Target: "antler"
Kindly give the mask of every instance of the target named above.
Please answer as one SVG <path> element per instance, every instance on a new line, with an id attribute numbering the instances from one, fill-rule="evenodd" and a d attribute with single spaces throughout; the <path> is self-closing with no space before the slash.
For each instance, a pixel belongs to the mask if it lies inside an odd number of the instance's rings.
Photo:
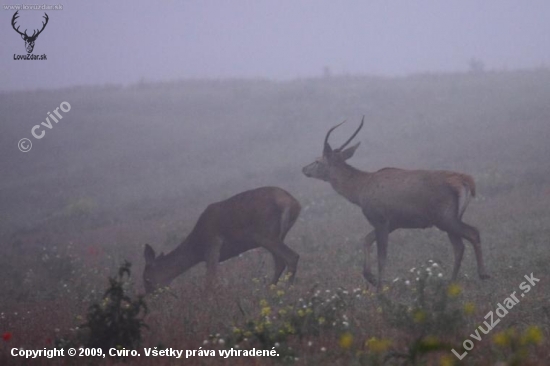
<path id="1" fill-rule="evenodd" d="M 34 38 L 38 37 L 39 34 L 43 31 L 47 24 L 49 20 L 49 18 L 47 14 L 45 13 L 46 14 L 42 17 L 45 18 L 45 22 L 41 22 L 43 23 L 43 26 L 41 30 L 36 33 L 36 30 L 34 31 L 32 36 L 29 38 Z"/>
<path id="2" fill-rule="evenodd" d="M 340 151 L 343 150 L 353 139 L 358 133 L 361 129 L 363 127 L 364 119 L 364 114 L 361 122 L 358 128 L 354 133 L 341 147 L 336 150 Z"/>
<path id="3" fill-rule="evenodd" d="M 327 133 L 326 137 L 325 137 L 323 154 L 325 154 L 329 153 L 333 151 L 328 142 L 328 139 L 332 131 L 346 122 L 345 119 L 344 121 L 336 125 L 330 129 Z M 340 151 L 342 150 L 349 144 L 362 128 L 364 123 L 364 117 L 366 116 L 363 116 L 362 120 L 358 128 L 353 134 L 340 148 L 336 149 L 336 151 Z"/>
<path id="4" fill-rule="evenodd" d="M 19 17 L 18 15 L 18 11 L 15 11 L 17 12 L 13 15 L 11 24 L 12 24 L 13 29 L 18 33 L 23 36 L 27 36 L 26 34 L 26 30 L 25 29 L 25 33 L 20 32 L 19 29 L 19 25 L 16 29 L 15 25 L 16 21 Z"/>
<path id="5" fill-rule="evenodd" d="M 16 11 L 12 18 L 12 26 L 15 31 L 21 35 L 24 36 L 29 39 L 34 39 L 43 31 L 47 24 L 49 20 L 47 13 L 42 17 L 45 18 L 45 22 L 42 22 L 43 26 L 42 29 L 37 32 L 35 29 L 32 36 L 28 36 L 27 33 L 27 28 L 24 33 L 20 32 L 19 30 L 20 26 L 19 25 L 16 29 L 16 21 L 19 17 L 18 15 L 18 11 Z"/>
<path id="6" fill-rule="evenodd" d="M 345 119 L 344 121 L 336 125 L 330 129 L 329 130 L 327 133 L 324 141 L 324 145 L 323 154 L 329 153 L 333 150 L 332 149 L 328 143 L 328 139 L 332 131 L 347 121 Z"/>

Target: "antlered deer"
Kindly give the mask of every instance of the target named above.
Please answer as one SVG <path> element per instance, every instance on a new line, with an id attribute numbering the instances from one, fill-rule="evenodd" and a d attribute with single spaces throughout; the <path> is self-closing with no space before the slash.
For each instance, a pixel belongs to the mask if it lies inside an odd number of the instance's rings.
<path id="1" fill-rule="evenodd" d="M 364 116 L 360 126 L 348 140 L 339 148 L 333 150 L 328 143 L 329 136 L 334 129 L 340 126 L 343 122 L 331 128 L 326 135 L 322 157 L 303 168 L 303 173 L 308 177 L 328 181 L 335 190 L 351 202 L 361 207 L 363 214 L 374 228 L 365 238 L 365 253 L 363 274 L 366 280 L 381 289 L 384 270 L 387 255 L 388 235 L 393 231 L 400 228 L 426 228 L 434 226 L 446 232 L 454 249 L 454 266 L 452 278 L 456 280 L 464 252 L 463 237 L 472 244 L 475 252 L 479 276 L 482 280 L 489 278 L 483 262 L 479 231 L 474 227 L 462 222 L 462 217 L 471 197 L 475 195 L 475 184 L 472 177 L 468 175 L 450 171 L 408 170 L 393 168 L 386 168 L 370 173 L 359 170 L 347 164 L 346 160 L 352 157 L 360 142 L 344 150 L 361 129 L 364 121 Z M 378 268 L 378 283 L 370 268 L 370 249 L 375 240 L 377 244 Z"/>
<path id="2" fill-rule="evenodd" d="M 259 247 L 265 248 L 273 255 L 275 271 L 273 283 L 277 283 L 286 266 L 291 274 L 290 280 L 292 281 L 296 273 L 299 255 L 284 243 L 285 236 L 297 220 L 301 207 L 298 201 L 286 191 L 277 187 L 262 187 L 243 192 L 223 201 L 210 204 L 200 216 L 194 228 L 184 241 L 170 253 L 156 257 L 153 249 L 146 243 L 144 254 L 146 264 L 143 275 L 144 286 L 147 293 L 153 292 L 156 287 L 166 286 L 175 278 L 200 262 L 206 262 L 207 270 L 207 284 L 211 284 L 215 276 L 218 263 L 229 259 L 249 250 Z"/>
<path id="3" fill-rule="evenodd" d="M 29 54 L 33 52 L 35 41 L 45 28 L 48 23 L 49 18 L 46 12 L 43 17 L 45 20 L 45 22 L 42 22 L 42 28 L 39 30 L 35 29 L 30 37 L 27 33 L 27 30 L 24 32 L 19 31 L 20 26 L 16 26 L 16 22 L 19 17 L 17 10 L 12 19 L 11 23 L 14 30 L 19 34 L 20 34 L 25 43 L 25 48 Z"/>

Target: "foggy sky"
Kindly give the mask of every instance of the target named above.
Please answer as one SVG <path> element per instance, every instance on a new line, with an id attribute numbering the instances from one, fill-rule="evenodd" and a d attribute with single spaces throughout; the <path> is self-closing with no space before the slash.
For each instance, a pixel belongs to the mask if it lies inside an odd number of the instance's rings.
<path id="1" fill-rule="evenodd" d="M 64 1 L 62 11 L 47 11 L 51 21 L 36 42 L 34 54 L 47 54 L 48 61 L 14 61 L 13 54 L 26 54 L 23 41 L 10 25 L 15 10 L 0 10 L 0 90 L 14 90 L 112 83 L 118 84 L 191 78 L 254 78 L 287 79 L 322 75 L 325 66 L 335 75 L 347 74 L 402 75 L 421 72 L 454 72 L 467 70 L 469 60 L 475 58 L 483 61 L 487 69 L 496 70 L 550 66 L 550 2 L 545 0 L 531 1 L 486 0 L 340 1 L 141 1 Z M 20 11 L 19 23 L 23 28 L 38 28 L 41 24 L 43 11 Z M 2 1 L 2 5 L 19 3 Z"/>

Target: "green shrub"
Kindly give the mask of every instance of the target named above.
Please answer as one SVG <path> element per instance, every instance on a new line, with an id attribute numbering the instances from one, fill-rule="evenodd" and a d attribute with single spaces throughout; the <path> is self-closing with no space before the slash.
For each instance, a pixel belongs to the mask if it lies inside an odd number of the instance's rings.
<path id="1" fill-rule="evenodd" d="M 141 343 L 141 334 L 142 328 L 148 328 L 144 321 L 148 308 L 142 296 L 138 296 L 136 300 L 131 298 L 126 294 L 126 288 L 127 282 L 124 278 L 126 274 L 129 280 L 131 273 L 130 268 L 132 264 L 126 261 L 119 269 L 117 277 L 110 277 L 109 280 L 110 285 L 104 294 L 101 303 L 95 303 L 90 306 L 87 316 L 87 322 L 81 326 L 84 329 L 88 328 L 89 332 L 85 344 L 86 347 L 95 348 L 102 348 L 106 353 L 110 348 L 127 349 L 137 349 Z"/>

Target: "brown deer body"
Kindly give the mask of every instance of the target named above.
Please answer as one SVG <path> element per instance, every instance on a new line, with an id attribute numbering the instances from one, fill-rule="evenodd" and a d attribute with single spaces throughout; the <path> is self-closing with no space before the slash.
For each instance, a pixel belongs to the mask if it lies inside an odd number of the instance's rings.
<path id="1" fill-rule="evenodd" d="M 291 273 L 291 281 L 296 272 L 299 255 L 283 243 L 285 236 L 294 224 L 301 210 L 299 202 L 285 190 L 275 187 L 262 187 L 240 193 L 226 200 L 209 205 L 201 215 L 192 231 L 180 245 L 168 254 L 156 257 L 153 249 L 147 243 L 144 251 L 145 265 L 143 276 L 145 291 L 150 294 L 158 286 L 166 286 L 175 278 L 200 262 L 206 262 L 207 270 L 207 283 L 211 284 L 215 276 L 218 263 L 234 257 L 249 250 L 259 247 L 265 248 L 274 256 L 275 272 L 273 283 L 277 282 L 286 266 Z"/>
<path id="2" fill-rule="evenodd" d="M 345 161 L 352 157 L 360 143 L 343 150 L 357 134 L 363 125 L 363 120 L 360 126 L 347 142 L 337 149 L 333 150 L 328 143 L 329 135 L 338 125 L 329 130 L 325 139 L 323 156 L 302 169 L 306 176 L 328 181 L 337 192 L 353 203 L 361 207 L 363 213 L 374 229 L 365 237 L 365 254 L 363 274 L 368 281 L 381 287 L 387 254 L 388 236 L 392 231 L 401 228 L 428 228 L 434 226 L 446 232 L 453 246 L 455 259 L 452 278 L 456 280 L 464 252 L 463 238 L 468 240 L 474 247 L 480 279 L 488 279 L 483 260 L 479 231 L 474 227 L 462 222 L 462 217 L 471 197 L 475 196 L 475 184 L 472 177 L 468 175 L 449 171 L 407 170 L 392 168 L 385 168 L 372 173 L 361 171 L 349 165 Z M 375 240 L 377 244 L 378 268 L 378 283 L 370 268 L 370 249 Z"/>

